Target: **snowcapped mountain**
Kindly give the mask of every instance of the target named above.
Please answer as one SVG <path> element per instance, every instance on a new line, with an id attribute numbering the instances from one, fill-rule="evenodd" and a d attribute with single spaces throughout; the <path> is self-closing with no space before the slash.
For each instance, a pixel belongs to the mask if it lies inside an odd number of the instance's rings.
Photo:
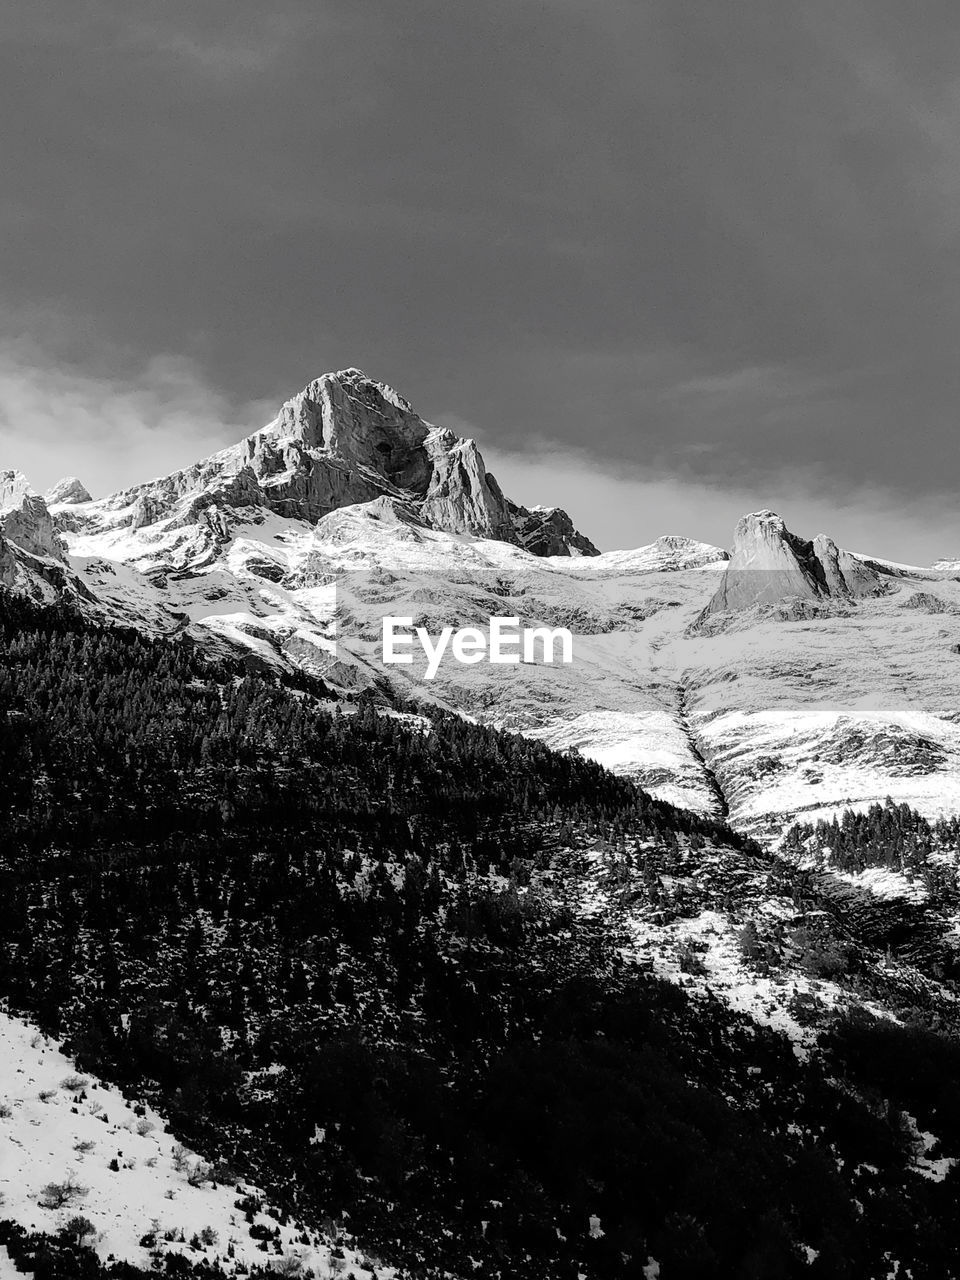
<path id="1" fill-rule="evenodd" d="M 960 580 L 950 572 L 886 563 L 795 535 L 769 510 L 741 519 L 731 552 L 673 535 L 636 550 L 597 554 L 560 511 L 509 503 L 471 445 L 426 426 L 395 393 L 351 371 L 319 380 L 256 436 L 182 472 L 97 501 L 72 477 L 40 498 L 17 472 L 0 476 L 0 669 L 0 986 L 0 1275 L 15 1265 L 41 1280 L 142 1274 L 454 1276 L 821 1275 L 960 1274 L 953 1216 L 960 1157 L 956 1056 L 960 823 L 923 820 L 960 811 L 956 668 Z M 383 619 L 403 616 L 431 635 L 500 618 L 574 634 L 573 661 L 474 662 L 384 664 Z"/>
<path id="2" fill-rule="evenodd" d="M 504 496 L 473 442 L 424 422 L 396 391 L 351 369 L 319 378 L 287 403 L 266 428 L 190 468 L 95 501 L 74 477 L 40 498 L 16 472 L 0 476 L 0 581 L 46 599 L 69 595 L 88 610 L 162 634 L 188 632 L 210 651 L 243 648 L 259 663 L 307 669 L 341 692 L 442 705 L 589 755 L 675 804 L 721 815 L 753 833 L 776 837 L 800 816 L 814 818 L 894 797 L 932 817 L 960 812 L 960 582 L 948 562 L 933 570 L 900 566 L 840 549 L 826 536 L 803 540 L 769 510 L 745 516 L 736 528 L 732 553 L 673 535 L 636 550 L 599 554 L 559 508 L 522 507 Z M 425 682 L 422 654 L 410 666 L 384 666 L 380 625 L 387 614 L 410 617 L 433 633 L 445 626 L 482 626 L 493 615 L 572 630 L 575 650 L 571 665 L 466 666 L 444 657 L 435 679 Z"/>
<path id="3" fill-rule="evenodd" d="M 507 499 L 485 467 L 476 443 L 424 422 L 392 388 L 369 379 L 357 369 L 322 376 L 282 406 L 279 415 L 262 430 L 190 468 L 90 504 L 76 481 L 61 482 L 50 495 L 62 525 L 84 543 L 125 550 L 126 560 L 148 560 L 152 551 L 161 552 L 173 567 L 197 569 L 216 558 L 240 512 L 265 512 L 314 525 L 333 510 L 386 497 L 407 503 L 427 525 L 452 532 L 505 540 L 541 554 L 597 554 L 591 543 L 575 531 L 565 513 L 552 508 L 525 509 Z"/>

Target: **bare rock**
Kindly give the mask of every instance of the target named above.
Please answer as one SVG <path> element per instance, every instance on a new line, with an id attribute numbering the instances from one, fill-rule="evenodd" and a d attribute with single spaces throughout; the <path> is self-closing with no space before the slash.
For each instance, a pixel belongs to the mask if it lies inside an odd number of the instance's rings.
<path id="1" fill-rule="evenodd" d="M 43 498 L 34 492 L 22 473 L 10 470 L 0 471 L 0 532 L 5 540 L 31 555 L 65 560 L 66 550 Z"/>
<path id="2" fill-rule="evenodd" d="M 878 572 L 859 558 L 840 548 L 828 536 L 820 535 L 811 542 L 803 540 L 787 530 L 782 518 L 772 511 L 766 510 L 744 516 L 737 524 L 731 560 L 718 589 L 703 614 L 740 611 L 758 605 L 778 606 L 785 601 L 816 601 L 828 599 L 846 599 L 881 594 L 887 589 Z"/>
<path id="3" fill-rule="evenodd" d="M 576 530 L 569 515 L 559 507 L 537 506 L 529 509 L 517 507 L 513 509 L 512 516 L 518 545 L 538 556 L 572 555 L 596 556 L 599 552 L 590 540 Z"/>

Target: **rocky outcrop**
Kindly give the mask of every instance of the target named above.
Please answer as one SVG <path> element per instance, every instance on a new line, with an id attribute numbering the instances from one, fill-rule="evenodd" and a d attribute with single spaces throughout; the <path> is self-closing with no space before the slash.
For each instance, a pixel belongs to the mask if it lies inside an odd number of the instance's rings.
<path id="1" fill-rule="evenodd" d="M 862 560 L 837 546 L 828 536 L 820 535 L 812 541 L 806 541 L 791 533 L 780 516 L 768 509 L 744 516 L 736 527 L 733 552 L 722 582 L 704 611 L 705 615 L 743 610 L 758 605 L 775 605 L 794 600 L 850 599 L 884 593 L 885 585 L 877 571 Z"/>
<path id="2" fill-rule="evenodd" d="M 573 555 L 593 556 L 598 554 L 597 548 L 583 535 L 576 530 L 569 515 L 559 507 L 538 506 L 528 509 L 515 507 L 511 506 L 511 513 L 516 534 L 514 540 L 523 548 L 538 556 Z"/>
<path id="3" fill-rule="evenodd" d="M 337 509 L 387 496 L 414 505 L 427 524 L 442 530 L 517 543 L 542 555 L 599 554 L 561 510 L 530 511 L 509 501 L 485 466 L 475 442 L 426 423 L 396 391 L 353 368 L 322 376 L 282 406 L 276 420 L 247 439 L 187 469 L 107 498 L 81 517 L 66 513 L 60 520 L 74 532 L 83 532 L 83 521 L 107 520 L 136 530 L 164 522 L 168 529 L 197 524 L 201 512 L 215 506 L 220 513 L 258 507 L 314 524 Z"/>
<path id="4" fill-rule="evenodd" d="M 22 473 L 10 470 L 0 471 L 0 533 L 3 539 L 31 555 L 65 560 L 65 545 L 56 530 L 44 499 L 34 492 Z"/>
<path id="5" fill-rule="evenodd" d="M 825 589 L 822 594 L 834 596 L 861 597 L 881 594 L 885 589 L 885 584 L 876 570 L 860 558 L 845 550 L 838 548 L 833 540 L 825 535 L 818 535 L 813 541 L 809 564 L 812 572 L 816 575 L 816 565 L 821 567 L 823 575 L 822 584 Z"/>
<path id="6" fill-rule="evenodd" d="M 447 430 L 437 430 L 426 439 L 426 451 L 431 466 L 430 477 L 422 508 L 425 516 L 435 528 L 512 542 L 517 542 L 517 531 L 511 512 L 512 506 L 504 496 L 495 478 L 486 472 L 480 452 L 473 441 L 459 438 Z"/>
<path id="7" fill-rule="evenodd" d="M 902 607 L 932 615 L 941 614 L 956 614 L 958 610 L 957 606 L 932 593 L 926 592 L 915 592 L 902 601 Z"/>
<path id="8" fill-rule="evenodd" d="M 84 485 L 74 476 L 62 478 L 44 494 L 44 499 L 48 507 L 56 505 L 72 505 L 86 503 L 92 501 L 92 497 Z"/>

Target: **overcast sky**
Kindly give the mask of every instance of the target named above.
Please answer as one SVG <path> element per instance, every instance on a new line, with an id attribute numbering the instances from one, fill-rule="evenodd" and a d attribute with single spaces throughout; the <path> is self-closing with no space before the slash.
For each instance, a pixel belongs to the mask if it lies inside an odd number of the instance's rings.
<path id="1" fill-rule="evenodd" d="M 20 466 L 40 488 L 70 470 L 98 492 L 175 467 L 262 424 L 275 405 L 322 371 L 354 364 L 398 387 L 426 417 L 475 435 L 519 501 L 562 501 L 603 546 L 638 544 L 670 530 L 725 543 L 743 509 L 774 505 L 801 534 L 829 531 L 857 549 L 917 560 L 960 551 L 956 503 L 960 314 L 960 14 L 954 0 L 734 0 L 157 0 L 6 0 L 0 20 L 0 466 Z"/>

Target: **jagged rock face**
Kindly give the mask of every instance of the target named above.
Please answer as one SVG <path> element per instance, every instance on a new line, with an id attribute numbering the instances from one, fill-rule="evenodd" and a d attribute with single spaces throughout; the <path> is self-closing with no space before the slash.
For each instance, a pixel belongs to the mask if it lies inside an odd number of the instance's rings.
<path id="1" fill-rule="evenodd" d="M 263 430 L 190 468 L 115 495 L 94 506 L 111 519 L 136 531 L 165 521 L 169 529 L 199 524 L 214 535 L 232 510 L 258 507 L 315 524 L 336 509 L 388 497 L 415 504 L 422 518 L 435 528 L 522 544 L 541 524 L 545 528 L 532 542 L 545 548 L 537 554 L 599 554 L 561 511 L 544 518 L 510 502 L 485 467 L 476 443 L 424 422 L 401 396 L 383 383 L 375 382 L 355 368 L 321 376 L 283 406 L 277 418 Z M 69 512 L 59 515 L 64 528 L 80 533 L 97 522 L 96 509 L 80 518 Z"/>
<path id="2" fill-rule="evenodd" d="M 428 471 L 423 466 L 411 468 L 411 461 L 432 430 L 414 411 L 407 401 L 385 384 L 368 379 L 360 370 L 352 368 L 316 379 L 283 406 L 276 422 L 261 435 L 271 433 L 276 439 L 298 442 L 308 449 L 327 452 L 357 466 L 369 468 L 402 487 L 424 491 L 429 478 Z"/>
<path id="3" fill-rule="evenodd" d="M 50 600 L 69 596 L 92 600 L 91 592 L 71 569 L 66 546 L 42 497 L 35 493 L 21 472 L 0 470 L 0 587 L 22 591 L 37 599 Z"/>
<path id="4" fill-rule="evenodd" d="M 593 556 L 597 554 L 597 550 L 589 540 L 575 529 L 569 515 L 560 508 L 539 506 L 530 509 L 514 508 L 513 515 L 517 544 L 537 556 L 569 555 L 573 554 Z"/>
<path id="5" fill-rule="evenodd" d="M 451 431 L 435 431 L 426 440 L 426 452 L 431 464 L 430 478 L 423 506 L 424 514 L 435 527 L 455 532 L 464 532 L 511 542 L 517 542 L 517 529 L 511 514 L 512 505 L 507 501 L 494 477 L 486 472 L 481 455 L 474 441 L 458 439 Z"/>
<path id="6" fill-rule="evenodd" d="M 65 548 L 43 499 L 31 489 L 25 477 L 18 471 L 0 471 L 0 533 L 6 541 L 32 555 L 65 560 Z"/>
<path id="7" fill-rule="evenodd" d="M 86 503 L 92 501 L 92 497 L 84 485 L 75 477 L 63 477 L 45 493 L 44 499 L 48 507 L 55 505 L 70 505 Z"/>
<path id="8" fill-rule="evenodd" d="M 705 609 L 705 614 L 743 610 L 758 605 L 775 605 L 787 600 L 818 600 L 826 598 L 852 598 L 881 594 L 885 588 L 880 575 L 863 561 L 841 549 L 827 536 L 819 535 L 811 543 L 799 538 L 787 529 L 781 517 L 772 511 L 765 510 L 744 516 L 736 527 L 733 552 L 721 585 Z"/>

